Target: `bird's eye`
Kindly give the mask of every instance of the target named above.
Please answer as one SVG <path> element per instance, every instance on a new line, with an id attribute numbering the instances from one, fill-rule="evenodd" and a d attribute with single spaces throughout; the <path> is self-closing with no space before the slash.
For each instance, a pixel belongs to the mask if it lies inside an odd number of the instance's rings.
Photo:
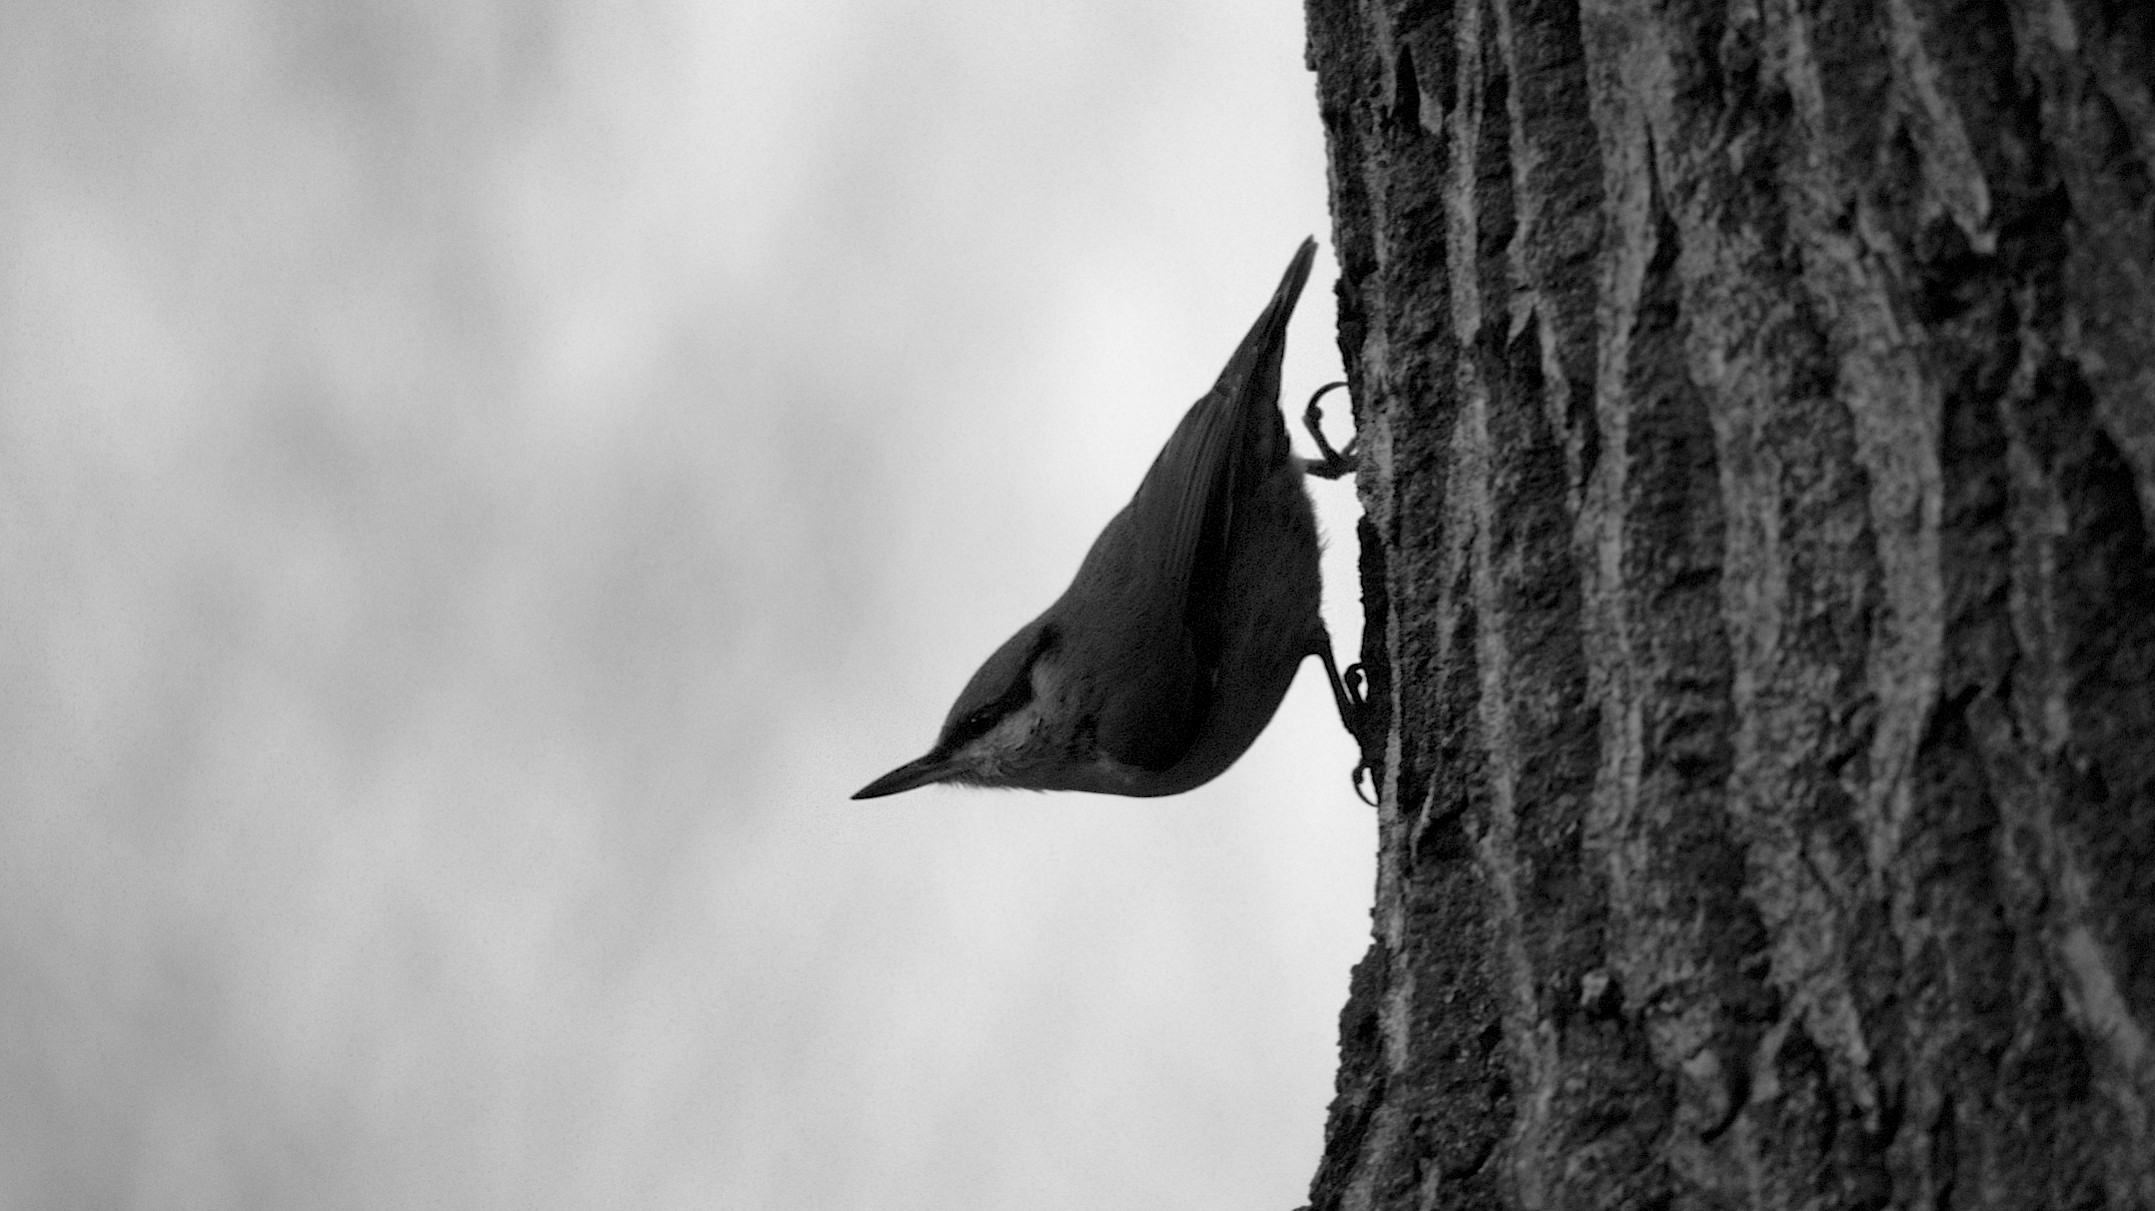
<path id="1" fill-rule="evenodd" d="M 985 734 L 1011 714 L 1025 707 L 1034 698 L 1033 669 L 1040 657 L 1056 648 L 1060 642 L 1060 633 L 1053 625 L 1046 625 L 1041 628 L 1018 674 L 999 697 L 968 714 L 952 732 L 950 738 L 952 744 L 961 744 Z"/>

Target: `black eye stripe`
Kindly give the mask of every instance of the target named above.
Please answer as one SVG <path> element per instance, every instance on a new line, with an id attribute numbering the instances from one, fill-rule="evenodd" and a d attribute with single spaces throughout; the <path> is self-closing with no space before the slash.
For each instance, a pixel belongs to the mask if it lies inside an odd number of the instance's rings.
<path id="1" fill-rule="evenodd" d="M 990 731 L 1003 719 L 1026 706 L 1034 697 L 1032 669 L 1041 657 L 1059 646 L 1060 636 L 1057 628 L 1050 624 L 1042 627 L 1018 675 L 1003 695 L 968 715 L 951 734 L 949 742 L 952 747 L 961 745 Z"/>

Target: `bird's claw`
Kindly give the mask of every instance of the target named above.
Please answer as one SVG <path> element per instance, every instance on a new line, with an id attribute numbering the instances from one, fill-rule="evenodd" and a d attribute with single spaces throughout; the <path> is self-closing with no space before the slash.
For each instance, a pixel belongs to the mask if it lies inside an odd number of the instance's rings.
<path id="1" fill-rule="evenodd" d="M 1367 805 L 1374 808 L 1379 806 L 1374 769 L 1366 759 L 1357 762 L 1350 775 L 1351 781 L 1357 797 Z M 1369 774 L 1369 790 L 1364 790 L 1364 773 Z"/>
<path id="2" fill-rule="evenodd" d="M 1352 708 L 1354 720 L 1350 730 L 1356 737 L 1359 749 L 1363 742 L 1363 732 L 1369 719 L 1365 672 L 1362 664 L 1357 662 L 1348 666 L 1341 675 L 1341 686 L 1345 693 L 1345 700 Z M 1374 768 L 1364 755 L 1350 773 L 1350 779 L 1358 798 L 1371 807 L 1378 806 L 1376 777 Z M 1363 790 L 1363 776 L 1367 772 L 1370 776 L 1368 793 Z"/>
<path id="3" fill-rule="evenodd" d="M 1349 775 L 1358 798 L 1374 807 L 1378 802 L 1363 790 L 1362 776 L 1365 771 L 1371 772 L 1371 787 L 1375 790 L 1374 768 L 1366 756 L 1370 715 L 1364 667 L 1359 662 L 1352 664 L 1342 673 L 1336 665 L 1329 638 L 1320 628 L 1312 649 L 1322 662 L 1343 726 L 1356 741 L 1359 760 Z"/>
<path id="4" fill-rule="evenodd" d="M 1348 385 L 1342 380 L 1320 387 L 1310 398 L 1303 416 L 1303 423 L 1322 457 L 1315 460 L 1304 460 L 1304 470 L 1306 474 L 1325 479 L 1339 479 L 1355 471 L 1357 467 L 1358 437 L 1349 441 L 1344 450 L 1334 450 L 1322 431 L 1321 399 L 1330 392 Z"/>

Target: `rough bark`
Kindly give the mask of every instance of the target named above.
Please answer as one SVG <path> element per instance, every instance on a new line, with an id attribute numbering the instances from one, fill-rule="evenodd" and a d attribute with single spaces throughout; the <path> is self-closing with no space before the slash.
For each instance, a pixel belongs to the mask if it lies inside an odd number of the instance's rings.
<path id="1" fill-rule="evenodd" d="M 1314 1207 L 2155 1207 L 2155 259 L 2155 3 L 2128 0 L 1308 0 L 1310 51 L 1329 139 L 1344 351 L 1361 429 L 1368 665 L 1385 722 L 1375 937 L 1342 1016 L 1342 1066 Z"/>

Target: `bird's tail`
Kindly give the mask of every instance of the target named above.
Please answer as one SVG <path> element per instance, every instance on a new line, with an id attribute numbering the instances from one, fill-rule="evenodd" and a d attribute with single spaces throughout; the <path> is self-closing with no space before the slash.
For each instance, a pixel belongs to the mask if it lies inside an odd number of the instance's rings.
<path id="1" fill-rule="evenodd" d="M 1314 238 L 1306 238 L 1296 252 L 1266 308 L 1257 318 L 1224 369 L 1216 386 L 1215 391 L 1246 393 L 1253 380 L 1268 380 L 1271 390 L 1260 393 L 1276 399 L 1279 370 L 1284 351 L 1286 332 L 1300 294 L 1306 283 L 1317 246 Z"/>
<path id="2" fill-rule="evenodd" d="M 1236 442 L 1250 471 L 1259 473 L 1291 455 L 1286 428 L 1277 406 L 1287 330 L 1296 305 L 1307 280 L 1317 247 L 1314 238 L 1306 238 L 1296 251 L 1270 301 L 1253 324 L 1223 370 L 1211 394 L 1232 400 L 1232 410 L 1239 418 L 1235 425 L 1247 435 Z"/>

